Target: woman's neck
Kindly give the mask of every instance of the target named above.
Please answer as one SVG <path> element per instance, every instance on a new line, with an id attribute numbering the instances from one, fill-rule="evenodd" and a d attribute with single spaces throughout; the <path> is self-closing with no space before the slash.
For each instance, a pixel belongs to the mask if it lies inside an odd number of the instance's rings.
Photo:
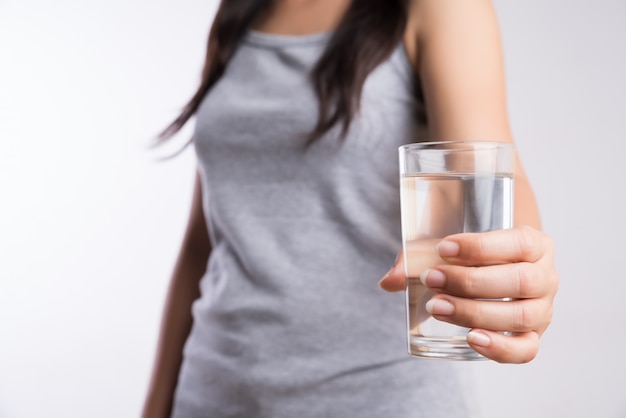
<path id="1" fill-rule="evenodd" d="M 351 4 L 351 0 L 272 0 L 269 8 L 257 21 L 253 26 L 255 30 L 267 33 L 281 35 L 305 35 L 322 32 L 329 32 L 334 30 L 338 26 L 341 19 Z"/>

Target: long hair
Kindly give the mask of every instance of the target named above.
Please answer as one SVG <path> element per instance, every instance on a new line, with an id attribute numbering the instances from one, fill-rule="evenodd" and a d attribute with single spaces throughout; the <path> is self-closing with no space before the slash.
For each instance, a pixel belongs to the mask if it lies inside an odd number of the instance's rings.
<path id="1" fill-rule="evenodd" d="M 308 140 L 312 141 L 322 136 L 337 124 L 341 125 L 342 137 L 348 132 L 350 124 L 359 108 L 362 89 L 367 76 L 381 63 L 390 56 L 397 44 L 402 40 L 407 20 L 407 0 L 353 0 L 332 36 L 325 51 L 311 72 L 311 82 L 319 102 L 319 114 L 317 123 Z M 206 95 L 222 76 L 239 43 L 252 23 L 269 5 L 270 0 L 221 0 L 210 31 L 200 86 L 175 120 L 166 127 L 158 137 L 160 143 L 177 133 L 196 112 Z"/>

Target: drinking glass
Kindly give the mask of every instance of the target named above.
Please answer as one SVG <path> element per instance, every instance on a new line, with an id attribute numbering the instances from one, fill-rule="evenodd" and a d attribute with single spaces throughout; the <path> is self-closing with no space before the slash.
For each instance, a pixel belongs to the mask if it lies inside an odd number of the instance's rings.
<path id="1" fill-rule="evenodd" d="M 434 294 L 421 283 L 420 276 L 424 270 L 446 263 L 437 255 L 436 246 L 441 239 L 452 234 L 467 232 L 484 232 L 512 227 L 513 219 L 514 175 L 514 149 L 512 144 L 497 142 L 422 142 L 399 147 L 400 169 L 402 229 L 405 274 L 407 279 L 406 302 L 409 354 L 420 357 L 439 358 L 462 360 L 477 360 L 485 358 L 469 346 L 466 339 L 468 329 L 435 319 L 426 311 L 425 306 Z"/>

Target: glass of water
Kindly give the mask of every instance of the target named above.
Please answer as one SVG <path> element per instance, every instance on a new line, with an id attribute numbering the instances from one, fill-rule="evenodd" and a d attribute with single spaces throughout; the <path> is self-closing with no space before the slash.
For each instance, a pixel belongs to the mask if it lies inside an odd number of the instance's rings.
<path id="1" fill-rule="evenodd" d="M 514 149 L 512 144 L 496 142 L 422 142 L 399 147 L 401 194 L 402 228 L 405 274 L 407 279 L 406 300 L 409 353 L 413 356 L 462 360 L 474 360 L 485 359 L 467 344 L 466 337 L 468 329 L 434 319 L 425 309 L 426 304 L 434 294 L 421 283 L 420 276 L 424 270 L 445 263 L 437 254 L 436 246 L 442 238 L 452 234 L 467 232 L 481 232 L 511 228 L 513 223 Z"/>

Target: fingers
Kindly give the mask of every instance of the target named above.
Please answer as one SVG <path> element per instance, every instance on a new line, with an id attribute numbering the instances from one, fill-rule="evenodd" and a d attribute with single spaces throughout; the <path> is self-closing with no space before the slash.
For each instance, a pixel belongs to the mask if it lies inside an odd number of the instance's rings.
<path id="1" fill-rule="evenodd" d="M 407 243 L 405 247 L 407 256 L 405 259 L 405 252 L 400 251 L 393 266 L 385 276 L 378 284 L 382 289 L 393 292 L 405 290 L 406 284 L 405 277 L 417 278 L 428 267 L 440 264 L 444 261 L 439 256 L 437 252 L 437 243 L 441 240 L 435 239 L 426 239 L 413 242 Z"/>
<path id="2" fill-rule="evenodd" d="M 538 264 L 522 262 L 517 263 L 480 267 L 467 267 L 451 265 L 441 265 L 431 269 L 424 270 L 420 277 L 421 282 L 431 290 L 468 298 L 510 298 L 521 299 L 541 297 L 549 292 L 551 284 L 548 280 L 539 280 L 543 275 L 541 268 Z"/>
<path id="3" fill-rule="evenodd" d="M 480 233 L 466 233 L 448 236 L 438 243 L 421 242 L 413 248 L 407 248 L 408 260 L 406 267 L 408 276 L 414 278 L 419 277 L 425 287 L 437 293 L 423 307 L 435 319 L 472 329 L 467 336 L 470 346 L 485 357 L 504 363 L 522 363 L 530 361 L 536 356 L 539 346 L 539 337 L 548 327 L 552 318 L 553 300 L 557 290 L 559 280 L 554 265 L 554 252 L 552 240 L 545 233 L 530 227 L 519 227 L 511 229 Z M 382 288 L 389 291 L 405 290 L 405 273 L 401 255 L 394 266 L 380 282 Z M 492 300 L 503 298 L 510 299 L 506 301 Z"/>
<path id="4" fill-rule="evenodd" d="M 547 235 L 536 229 L 529 227 L 518 227 L 518 228 L 480 233 L 467 233 L 448 236 L 440 242 L 438 248 L 440 257 L 452 264 L 469 266 L 488 265 L 521 262 L 536 262 L 546 255 L 552 255 L 552 241 Z"/>
<path id="5" fill-rule="evenodd" d="M 552 316 L 552 303 L 544 298 L 507 301 L 466 299 L 443 294 L 438 294 L 426 303 L 426 311 L 436 319 L 469 328 L 479 328 L 502 332 L 512 332 L 519 333 L 535 331 L 539 334 L 548 327 Z"/>
<path id="6" fill-rule="evenodd" d="M 467 336 L 467 341 L 472 348 L 486 357 L 502 363 L 526 363 L 535 358 L 539 348 L 539 337 L 549 324 L 549 319 L 552 315 L 552 305 L 541 299 L 534 299 L 519 301 L 496 301 L 474 300 L 437 295 L 426 304 L 426 310 L 435 318 L 442 321 L 453 323 L 472 329 Z M 509 336 L 501 333 L 506 331 Z M 507 332 L 512 330 L 512 335 Z"/>
<path id="7" fill-rule="evenodd" d="M 539 346 L 539 335 L 533 331 L 516 334 L 511 336 L 505 335 L 495 332 L 478 329 L 472 329 L 467 336 L 467 340 L 470 346 L 476 351 L 486 357 L 501 363 L 525 363 L 529 362 L 535 358 L 538 352 Z"/>

